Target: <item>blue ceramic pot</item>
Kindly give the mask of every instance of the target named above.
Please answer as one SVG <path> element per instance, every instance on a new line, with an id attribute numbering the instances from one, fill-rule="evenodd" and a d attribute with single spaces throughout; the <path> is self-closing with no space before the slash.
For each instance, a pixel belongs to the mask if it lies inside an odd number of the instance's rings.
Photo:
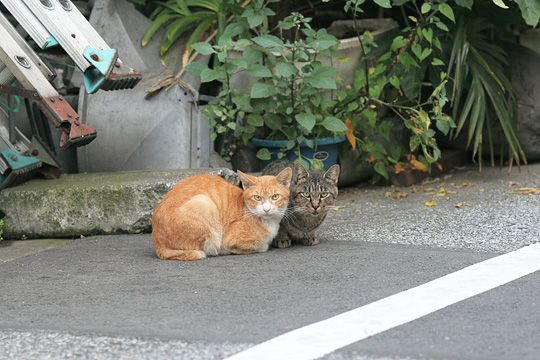
<path id="1" fill-rule="evenodd" d="M 309 159 L 317 159 L 323 162 L 325 170 L 337 163 L 338 155 L 338 145 L 346 140 L 344 136 L 337 136 L 335 137 L 325 137 L 314 140 L 315 146 L 313 149 L 309 147 L 304 143 L 300 143 L 300 152 L 303 157 Z M 263 168 L 273 161 L 278 159 L 277 155 L 282 148 L 286 147 L 288 140 L 271 140 L 255 138 L 252 138 L 251 142 L 259 148 L 267 148 L 271 154 L 271 160 L 261 160 L 261 168 Z M 287 154 L 287 158 L 293 162 L 297 157 L 296 152 L 292 151 Z"/>

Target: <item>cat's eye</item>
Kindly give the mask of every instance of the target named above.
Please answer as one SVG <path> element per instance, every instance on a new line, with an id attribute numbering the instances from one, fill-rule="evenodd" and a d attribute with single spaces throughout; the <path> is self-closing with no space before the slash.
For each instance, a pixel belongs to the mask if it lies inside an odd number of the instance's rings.
<path id="1" fill-rule="evenodd" d="M 275 194 L 273 195 L 272 195 L 271 199 L 274 200 L 274 201 L 279 199 L 280 197 L 280 195 L 279 194 Z"/>
<path id="2" fill-rule="evenodd" d="M 310 196 L 308 192 L 301 192 L 300 195 L 307 198 L 308 197 Z"/>
<path id="3" fill-rule="evenodd" d="M 327 192 L 321 192 L 321 198 L 325 198 L 329 196 L 330 194 Z"/>
<path id="4" fill-rule="evenodd" d="M 262 197 L 258 195 L 255 195 L 253 196 L 254 200 L 259 201 L 263 200 L 262 199 Z"/>

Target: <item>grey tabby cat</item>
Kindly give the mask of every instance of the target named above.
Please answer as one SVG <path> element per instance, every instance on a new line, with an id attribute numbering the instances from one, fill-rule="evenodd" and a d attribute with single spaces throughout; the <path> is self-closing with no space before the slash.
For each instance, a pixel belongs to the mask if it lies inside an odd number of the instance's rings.
<path id="1" fill-rule="evenodd" d="M 263 171 L 261 175 L 275 175 L 288 166 L 293 168 L 293 178 L 290 189 L 290 198 L 287 212 L 281 222 L 279 231 L 273 242 L 273 247 L 284 248 L 290 247 L 292 243 L 300 243 L 304 245 L 315 245 L 319 243 L 316 232 L 327 216 L 328 209 L 334 205 L 338 192 L 337 184 L 340 171 L 339 165 L 333 165 L 325 173 L 315 172 L 309 172 L 299 163 L 293 163 L 287 160 L 277 160 L 268 165 Z"/>

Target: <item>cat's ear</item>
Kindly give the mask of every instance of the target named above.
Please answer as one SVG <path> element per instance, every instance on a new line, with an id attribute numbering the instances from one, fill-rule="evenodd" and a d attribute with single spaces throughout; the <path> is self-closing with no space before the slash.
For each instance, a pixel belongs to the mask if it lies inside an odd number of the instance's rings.
<path id="1" fill-rule="evenodd" d="M 323 178 L 332 182 L 335 184 L 337 184 L 339 178 L 340 172 L 340 167 L 338 164 L 334 164 L 323 174 Z"/>
<path id="2" fill-rule="evenodd" d="M 288 167 L 284 169 L 276 176 L 277 181 L 282 185 L 287 188 L 289 188 L 291 184 L 293 170 L 289 167 Z"/>
<path id="3" fill-rule="evenodd" d="M 300 162 L 295 162 L 294 164 L 296 176 L 296 182 L 301 182 L 309 178 L 309 173 L 305 168 Z"/>
<path id="4" fill-rule="evenodd" d="M 243 189 L 245 190 L 254 185 L 255 183 L 253 177 L 238 170 L 237 169 L 237 173 L 240 179 Z"/>

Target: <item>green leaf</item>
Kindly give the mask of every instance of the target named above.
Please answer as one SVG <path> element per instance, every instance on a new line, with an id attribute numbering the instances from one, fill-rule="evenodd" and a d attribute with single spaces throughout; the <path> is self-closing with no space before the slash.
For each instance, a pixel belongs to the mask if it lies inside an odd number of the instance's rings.
<path id="1" fill-rule="evenodd" d="M 260 148 L 256 154 L 256 157 L 260 159 L 261 160 L 269 160 L 271 159 L 271 155 L 270 151 L 266 148 Z"/>
<path id="2" fill-rule="evenodd" d="M 309 113 L 300 113 L 295 116 L 296 121 L 308 131 L 311 131 L 315 125 L 316 121 L 316 119 L 314 115 Z"/>
<path id="3" fill-rule="evenodd" d="M 442 30 L 448 32 L 449 30 L 446 24 L 440 21 L 435 21 L 437 22 L 434 22 L 437 27 Z"/>
<path id="4" fill-rule="evenodd" d="M 230 122 L 225 125 L 231 129 L 231 130 L 235 130 L 236 128 L 236 123 L 234 122 Z"/>
<path id="5" fill-rule="evenodd" d="M 296 74 L 296 68 L 291 64 L 283 62 L 277 62 L 275 66 L 278 73 L 280 75 L 284 77 L 289 77 Z"/>
<path id="6" fill-rule="evenodd" d="M 262 77 L 260 78 L 267 77 L 272 77 L 272 74 L 268 68 L 262 65 L 258 64 L 253 64 L 249 66 L 248 66 L 247 70 L 250 75 L 256 77 Z"/>
<path id="7" fill-rule="evenodd" d="M 203 21 L 199 24 L 196 27 L 191 34 L 189 38 L 186 43 L 186 48 L 192 48 L 192 45 L 200 40 L 203 34 L 211 25 L 214 20 L 213 18 L 207 18 L 209 19 Z"/>
<path id="8" fill-rule="evenodd" d="M 391 8 L 392 6 L 390 2 L 390 0 L 374 0 L 375 3 L 384 8 Z"/>
<path id="9" fill-rule="evenodd" d="M 400 79 L 396 76 L 392 76 L 389 80 L 390 84 L 395 87 L 395 88 L 399 90 L 400 88 Z"/>
<path id="10" fill-rule="evenodd" d="M 344 123 L 344 122 L 337 118 L 332 116 L 329 116 L 325 118 L 321 124 L 323 127 L 330 131 L 335 132 L 344 132 L 348 130 L 348 129 Z"/>
<path id="11" fill-rule="evenodd" d="M 242 94 L 238 93 L 232 96 L 232 101 L 237 105 L 239 109 L 245 109 L 250 108 L 250 98 L 246 94 Z"/>
<path id="12" fill-rule="evenodd" d="M 422 55 L 422 49 L 421 45 L 417 44 L 414 44 L 411 48 L 411 50 L 418 59 L 423 60 L 421 59 Z"/>
<path id="13" fill-rule="evenodd" d="M 258 63 L 262 60 L 262 55 L 261 51 L 251 48 L 246 48 L 243 52 L 243 53 L 242 57 L 249 63 Z"/>
<path id="14" fill-rule="evenodd" d="M 281 129 L 281 117 L 275 114 L 266 114 L 264 118 L 264 122 L 267 127 L 273 130 Z"/>
<path id="15" fill-rule="evenodd" d="M 418 64 L 410 54 L 406 52 L 405 52 L 400 55 L 399 60 L 400 63 L 407 67 L 413 67 L 411 66 L 419 67 L 419 65 Z"/>
<path id="16" fill-rule="evenodd" d="M 212 46 L 207 42 L 200 42 L 192 45 L 192 48 L 200 54 L 203 55 L 209 55 L 215 53 L 215 52 Z"/>
<path id="17" fill-rule="evenodd" d="M 394 51 L 401 48 L 407 44 L 407 42 L 404 38 L 404 37 L 400 35 L 395 38 L 394 39 L 389 50 Z"/>
<path id="18" fill-rule="evenodd" d="M 258 45 L 265 48 L 275 50 L 279 50 L 283 49 L 284 44 L 283 44 L 282 40 L 277 37 L 272 35 L 267 34 L 265 35 L 258 36 L 252 39 L 252 41 L 256 43 Z"/>
<path id="19" fill-rule="evenodd" d="M 424 14 L 428 13 L 431 9 L 431 4 L 426 2 L 427 3 L 422 4 L 421 9 L 421 13 Z"/>
<path id="20" fill-rule="evenodd" d="M 249 114 L 247 118 L 247 123 L 256 127 L 259 127 L 264 125 L 264 122 L 262 116 L 257 114 Z"/>
<path id="21" fill-rule="evenodd" d="M 253 44 L 249 39 L 240 39 L 235 42 L 235 48 L 244 48 Z"/>
<path id="22" fill-rule="evenodd" d="M 276 89 L 274 85 L 275 84 L 263 82 L 257 82 L 252 86 L 251 91 L 251 97 L 255 99 L 258 98 L 265 98 L 270 97 L 276 94 Z"/>
<path id="23" fill-rule="evenodd" d="M 316 88 L 323 89 L 336 89 L 336 77 L 337 71 L 335 68 L 324 66 L 317 66 L 309 75 L 304 78 L 304 81 L 310 85 Z"/>
<path id="24" fill-rule="evenodd" d="M 381 161 L 377 161 L 374 166 L 374 169 L 375 171 L 386 179 L 390 178 L 389 177 L 385 164 Z"/>
<path id="25" fill-rule="evenodd" d="M 443 3 L 439 5 L 439 11 L 445 16 L 453 22 L 455 22 L 455 18 L 454 13 L 452 9 L 448 4 L 444 3 Z"/>
<path id="26" fill-rule="evenodd" d="M 426 29 L 422 29 L 422 34 L 427 41 L 431 44 L 433 39 L 433 30 L 430 28 Z"/>
<path id="27" fill-rule="evenodd" d="M 201 61 L 194 61 L 186 66 L 185 69 L 187 72 L 193 75 L 198 76 L 200 77 L 203 70 L 208 69 L 208 67 L 206 63 Z"/>
<path id="28" fill-rule="evenodd" d="M 472 6 L 474 2 L 474 0 L 455 0 L 456 4 L 460 6 L 468 8 L 470 11 L 472 8 Z M 500 0 L 494 0 L 494 2 L 497 1 L 502 1 Z"/>
<path id="29" fill-rule="evenodd" d="M 540 2 L 537 0 L 513 0 L 519 5 L 522 15 L 523 19 L 525 20 L 528 25 L 535 27 L 537 26 L 540 20 Z"/>
<path id="30" fill-rule="evenodd" d="M 445 64 L 441 59 L 435 58 L 434 58 L 431 63 L 431 65 L 436 66 L 444 66 Z"/>
<path id="31" fill-rule="evenodd" d="M 441 119 L 437 119 L 436 121 L 436 125 L 439 130 L 444 134 L 447 135 L 450 129 L 450 123 L 447 121 Z"/>
<path id="32" fill-rule="evenodd" d="M 426 49 L 423 49 L 420 59 L 420 61 L 422 61 L 428 57 L 432 53 L 432 49 L 428 48 L 424 48 Z"/>
<path id="33" fill-rule="evenodd" d="M 377 122 L 377 114 L 376 112 L 371 110 L 368 110 L 363 113 L 366 117 L 368 123 L 371 128 L 374 128 Z"/>
<path id="34" fill-rule="evenodd" d="M 168 12 L 163 12 L 154 19 L 144 35 L 141 41 L 141 47 L 145 47 L 159 29 L 162 26 L 166 23 L 171 20 L 180 17 L 176 14 L 172 14 Z"/>
<path id="35" fill-rule="evenodd" d="M 253 15 L 247 17 L 247 20 L 250 28 L 253 29 L 262 24 L 266 18 L 266 16 L 262 14 L 258 13 L 253 13 Z"/>
<path id="36" fill-rule="evenodd" d="M 200 76 L 201 78 L 201 82 L 208 82 L 219 79 L 220 75 L 220 72 L 214 69 L 207 68 L 202 70 Z"/>
<path id="37" fill-rule="evenodd" d="M 493 3 L 498 6 L 505 9 L 508 9 L 508 6 L 501 0 L 493 0 Z"/>

